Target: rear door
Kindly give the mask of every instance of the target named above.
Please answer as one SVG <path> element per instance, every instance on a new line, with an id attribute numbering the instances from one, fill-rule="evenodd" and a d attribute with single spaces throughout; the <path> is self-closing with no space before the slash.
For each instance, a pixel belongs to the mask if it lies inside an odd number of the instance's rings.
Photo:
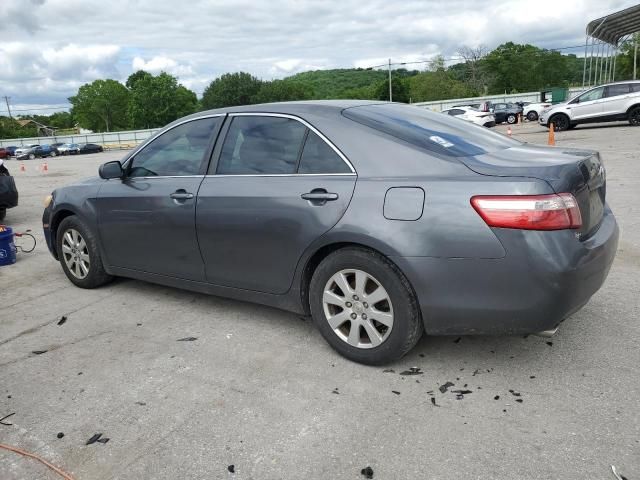
<path id="1" fill-rule="evenodd" d="M 622 114 L 626 114 L 626 103 L 630 93 L 630 85 L 625 83 L 606 86 L 605 88 L 603 106 L 603 116 L 609 116 Z"/>
<path id="2" fill-rule="evenodd" d="M 214 116 L 189 121 L 175 126 L 150 142 L 130 159 L 126 166 L 126 175 L 124 179 L 106 180 L 99 190 L 97 205 L 100 237 L 108 264 L 117 267 L 190 280 L 205 281 L 204 267 L 200 253 L 195 228 L 195 208 L 198 189 L 204 177 L 213 142 L 222 121 L 223 116 Z"/>
<path id="3" fill-rule="evenodd" d="M 568 106 L 571 110 L 571 120 L 583 120 L 594 119 L 603 115 L 603 105 L 604 87 L 598 87 L 583 94 L 571 101 Z"/>
<path id="4" fill-rule="evenodd" d="M 282 114 L 242 114 L 230 114 L 223 141 L 218 143 L 210 171 L 202 183 L 197 200 L 196 227 L 208 281 L 214 284 L 275 294 L 282 294 L 289 290 L 297 264 L 306 248 L 316 239 L 335 225 L 345 212 L 355 187 L 356 175 L 348 160 L 313 127 L 299 118 Z"/>

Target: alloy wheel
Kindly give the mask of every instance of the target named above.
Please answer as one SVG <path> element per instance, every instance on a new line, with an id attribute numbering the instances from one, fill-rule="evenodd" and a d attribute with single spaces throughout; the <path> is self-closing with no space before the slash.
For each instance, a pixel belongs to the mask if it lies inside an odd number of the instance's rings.
<path id="1" fill-rule="evenodd" d="M 630 124 L 634 126 L 640 126 L 640 108 L 635 108 L 635 109 L 631 111 L 630 118 Z"/>
<path id="2" fill-rule="evenodd" d="M 323 292 L 323 307 L 325 318 L 336 335 L 345 342 L 354 347 L 364 349 L 377 347 L 387 339 L 393 327 L 394 315 L 390 296 L 380 282 L 371 275 L 361 270 L 355 269 L 337 271 L 328 281 Z"/>
<path id="3" fill-rule="evenodd" d="M 63 234 L 62 245 L 62 252 L 63 258 L 68 269 L 71 274 L 78 279 L 83 279 L 89 274 L 90 266 L 90 258 L 87 244 L 84 239 L 78 231 L 74 229 L 69 229 Z"/>

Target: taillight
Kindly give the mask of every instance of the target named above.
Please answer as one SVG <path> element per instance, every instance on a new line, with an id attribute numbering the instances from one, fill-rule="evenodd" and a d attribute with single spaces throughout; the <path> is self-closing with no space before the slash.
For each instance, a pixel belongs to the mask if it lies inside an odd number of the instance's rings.
<path id="1" fill-rule="evenodd" d="M 511 196 L 475 196 L 471 198 L 471 204 L 478 213 L 489 226 L 494 227 L 533 230 L 546 230 L 579 229 L 582 224 L 581 214 L 576 200 L 572 194 L 567 193 L 559 194 Z"/>

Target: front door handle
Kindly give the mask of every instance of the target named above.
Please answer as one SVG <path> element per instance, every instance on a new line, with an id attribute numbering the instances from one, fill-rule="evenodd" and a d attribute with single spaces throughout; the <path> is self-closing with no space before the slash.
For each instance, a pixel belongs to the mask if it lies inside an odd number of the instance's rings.
<path id="1" fill-rule="evenodd" d="M 316 188 L 310 192 L 302 194 L 301 197 L 302 199 L 307 200 L 314 206 L 320 206 L 325 205 L 327 201 L 334 201 L 338 199 L 338 193 L 331 193 L 326 190 L 322 188 Z"/>
<path id="2" fill-rule="evenodd" d="M 186 190 L 180 189 L 171 194 L 170 195 L 171 198 L 175 200 L 184 200 L 191 199 L 195 196 L 193 194 L 185 191 Z"/>

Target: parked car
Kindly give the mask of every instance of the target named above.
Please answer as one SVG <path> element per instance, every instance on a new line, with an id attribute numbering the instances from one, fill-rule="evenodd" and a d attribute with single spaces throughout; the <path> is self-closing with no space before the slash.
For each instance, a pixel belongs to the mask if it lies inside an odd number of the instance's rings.
<path id="1" fill-rule="evenodd" d="M 63 144 L 63 145 L 59 147 L 58 146 L 58 150 L 61 155 L 67 155 L 76 154 L 80 153 L 80 148 L 79 144 L 72 143 Z"/>
<path id="2" fill-rule="evenodd" d="M 617 82 L 599 86 L 590 89 L 567 102 L 557 104 L 541 112 L 539 123 L 547 127 L 552 123 L 555 130 L 560 131 L 575 128 L 578 124 L 627 120 L 632 126 L 640 126 L 640 80 L 632 81 Z"/>
<path id="3" fill-rule="evenodd" d="M 104 148 L 100 145 L 89 143 L 85 143 L 80 145 L 78 153 L 83 154 L 85 154 L 103 152 Z"/>
<path id="4" fill-rule="evenodd" d="M 522 107 L 519 106 L 513 103 L 490 103 L 489 107 L 489 111 L 494 114 L 496 123 L 504 123 L 513 124 L 517 123 L 519 114 L 522 114 Z"/>
<path id="5" fill-rule="evenodd" d="M 35 144 L 31 145 L 18 147 L 15 151 L 15 155 L 16 159 L 20 160 L 29 159 L 36 159 L 36 149 L 40 145 Z"/>
<path id="6" fill-rule="evenodd" d="M 51 157 L 55 157 L 59 154 L 57 149 L 51 145 L 46 144 L 38 146 L 34 149 L 34 153 L 38 158 Z"/>
<path id="7" fill-rule="evenodd" d="M 469 121 L 478 125 L 490 128 L 496 125 L 494 114 L 483 112 L 471 107 L 455 107 L 450 109 L 441 111 L 442 113 L 457 117 L 467 121 Z"/>
<path id="8" fill-rule="evenodd" d="M 9 146 L 5 147 L 6 150 L 10 156 L 15 156 L 15 152 L 18 147 L 14 146 Z"/>
<path id="9" fill-rule="evenodd" d="M 552 106 L 552 104 L 547 102 L 542 102 L 532 103 L 524 102 L 528 105 L 524 105 L 522 114 L 524 119 L 525 118 L 531 121 L 537 121 L 541 112 L 546 109 Z"/>
<path id="10" fill-rule="evenodd" d="M 552 333 L 563 319 L 580 309 L 604 282 L 618 247 L 618 226 L 605 200 L 605 170 L 596 151 L 528 145 L 493 131 L 415 106 L 361 101 L 315 101 L 233 107 L 197 113 L 172 123 L 122 159 L 101 165 L 98 177 L 54 190 L 44 203 L 43 230 L 49 249 L 73 285 L 95 289 L 119 275 L 273 306 L 310 316 L 330 346 L 351 360 L 371 364 L 387 363 L 407 353 L 422 335 Z"/>
<path id="11" fill-rule="evenodd" d="M 8 150 L 4 147 L 0 147 L 0 159 L 5 159 L 9 158 L 10 154 Z"/>
<path id="12" fill-rule="evenodd" d="M 55 142 L 57 143 L 52 143 L 51 146 L 57 149 L 62 146 L 66 144 L 63 142 Z"/>
<path id="13" fill-rule="evenodd" d="M 9 171 L 4 163 L 4 160 L 0 160 L 0 223 L 5 218 L 7 209 L 15 207 L 18 205 L 18 192 L 14 180 Z"/>

